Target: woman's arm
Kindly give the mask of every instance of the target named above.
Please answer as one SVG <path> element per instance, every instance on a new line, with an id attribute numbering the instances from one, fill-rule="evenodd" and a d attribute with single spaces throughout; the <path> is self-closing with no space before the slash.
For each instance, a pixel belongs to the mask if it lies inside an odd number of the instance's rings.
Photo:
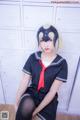
<path id="1" fill-rule="evenodd" d="M 31 76 L 29 74 L 23 73 L 22 75 L 22 79 L 20 83 L 19 87 L 16 94 L 16 105 L 18 106 L 20 98 L 27 88 L 29 83 L 31 79 Z"/>
<path id="2" fill-rule="evenodd" d="M 62 81 L 56 80 L 55 80 L 52 85 L 49 91 L 42 101 L 39 105 L 35 110 L 33 113 L 33 117 L 39 112 L 52 101 L 56 93 L 57 91 L 58 93 L 58 90 L 62 83 Z"/>

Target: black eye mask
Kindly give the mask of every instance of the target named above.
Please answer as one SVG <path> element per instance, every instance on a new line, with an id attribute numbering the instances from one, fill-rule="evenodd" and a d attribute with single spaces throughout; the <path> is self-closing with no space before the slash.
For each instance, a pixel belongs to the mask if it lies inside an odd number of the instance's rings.
<path id="1" fill-rule="evenodd" d="M 51 26 L 48 28 L 47 29 L 42 26 L 43 27 L 40 27 L 37 33 L 37 35 L 38 43 L 43 40 L 43 41 L 48 42 L 46 41 L 53 40 L 54 42 L 54 46 L 56 42 L 56 41 L 58 38 L 58 33 L 55 27 Z"/>

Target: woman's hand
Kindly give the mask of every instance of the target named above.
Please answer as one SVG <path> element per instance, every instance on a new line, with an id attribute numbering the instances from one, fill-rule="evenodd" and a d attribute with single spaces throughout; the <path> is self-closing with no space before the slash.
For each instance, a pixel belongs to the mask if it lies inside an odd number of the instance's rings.
<path id="1" fill-rule="evenodd" d="M 35 118 L 37 114 L 38 113 L 37 108 L 36 108 L 33 113 L 32 116 L 32 118 Z"/>
<path id="2" fill-rule="evenodd" d="M 15 107 L 15 111 L 17 111 L 19 105 L 20 99 L 21 98 L 17 96 L 16 99 L 14 106 Z"/>
<path id="3" fill-rule="evenodd" d="M 14 103 L 15 112 L 17 112 L 18 106 L 15 104 Z"/>
<path id="4" fill-rule="evenodd" d="M 37 112 L 35 110 L 32 115 L 32 117 L 36 116 Z"/>
<path id="5" fill-rule="evenodd" d="M 37 108 L 35 110 L 33 113 L 33 117 L 34 116 L 38 113 L 44 108 L 52 101 L 55 96 L 55 95 L 58 91 L 58 90 L 62 83 L 62 81 L 56 80 L 55 80 L 52 85 L 49 91 L 44 98 Z"/>

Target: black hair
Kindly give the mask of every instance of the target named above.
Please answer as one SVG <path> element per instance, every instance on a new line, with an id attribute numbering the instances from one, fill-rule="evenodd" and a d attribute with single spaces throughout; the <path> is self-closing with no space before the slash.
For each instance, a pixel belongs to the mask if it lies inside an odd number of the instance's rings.
<path id="1" fill-rule="evenodd" d="M 46 41 L 50 39 L 49 35 L 48 37 L 49 32 L 53 32 L 54 34 L 54 39 L 53 37 L 54 43 L 54 47 L 57 40 L 59 37 L 59 35 L 57 29 L 53 26 L 51 25 L 47 28 L 46 28 L 43 26 L 40 27 L 37 33 L 37 37 L 38 43 L 39 45 L 39 35 L 42 31 L 43 35 L 43 39 Z"/>

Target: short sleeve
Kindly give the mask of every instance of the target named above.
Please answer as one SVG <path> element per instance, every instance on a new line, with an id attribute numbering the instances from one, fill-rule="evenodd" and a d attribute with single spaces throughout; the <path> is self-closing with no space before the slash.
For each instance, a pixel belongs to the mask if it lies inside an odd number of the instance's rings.
<path id="1" fill-rule="evenodd" d="M 68 72 L 68 66 L 66 60 L 63 60 L 63 63 L 61 68 L 58 74 L 57 75 L 56 79 L 59 80 L 63 81 L 64 82 L 68 81 L 67 80 Z"/>
<path id="2" fill-rule="evenodd" d="M 31 68 L 32 60 L 32 56 L 30 55 L 25 64 L 22 70 L 24 73 L 31 75 L 32 71 Z"/>

